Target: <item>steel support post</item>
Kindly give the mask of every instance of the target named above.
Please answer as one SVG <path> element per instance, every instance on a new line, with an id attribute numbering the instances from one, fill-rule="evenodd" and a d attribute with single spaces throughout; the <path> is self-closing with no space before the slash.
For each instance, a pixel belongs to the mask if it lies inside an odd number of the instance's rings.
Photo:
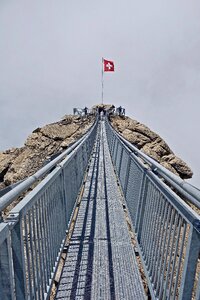
<path id="1" fill-rule="evenodd" d="M 10 237 L 10 233 L 8 233 L 8 236 L 3 243 L 0 248 L 0 300 L 10 300 L 14 299 L 14 293 L 13 276 L 12 261 L 11 254 Z"/>
<path id="2" fill-rule="evenodd" d="M 143 220 L 146 204 L 147 193 L 148 185 L 148 179 L 146 175 L 146 170 L 144 170 L 140 192 L 140 193 L 137 210 L 136 217 L 135 227 L 135 231 L 137 235 L 138 242 L 140 243 L 141 234 L 143 222 Z"/>
<path id="3" fill-rule="evenodd" d="M 131 158 L 129 154 L 127 166 L 125 179 L 124 186 L 124 195 L 127 202 L 126 196 L 127 198 L 127 190 L 129 177 L 131 162 Z"/>
<path id="4" fill-rule="evenodd" d="M 121 175 L 119 174 L 121 173 L 122 161 L 123 151 L 126 151 L 122 148 L 120 155 L 119 162 L 119 169 L 118 174 L 119 180 L 120 178 Z M 120 181 L 121 181 L 122 180 L 120 180 Z"/>
<path id="5" fill-rule="evenodd" d="M 25 272 L 24 259 L 24 249 L 23 240 L 22 227 L 19 221 L 17 221 L 11 230 L 12 249 L 13 261 L 14 275 L 16 299 L 24 300 L 27 299 L 26 290 L 26 281 L 25 276 L 26 276 Z M 10 217 L 9 220 L 10 222 Z"/>
<path id="6" fill-rule="evenodd" d="M 192 294 L 195 277 L 196 270 L 200 249 L 200 232 L 196 230 L 197 229 L 192 226 L 191 225 L 190 232 L 186 253 L 186 254 L 183 273 L 182 277 L 182 281 L 180 289 L 180 294 L 179 299 L 184 300 L 192 299 Z"/>

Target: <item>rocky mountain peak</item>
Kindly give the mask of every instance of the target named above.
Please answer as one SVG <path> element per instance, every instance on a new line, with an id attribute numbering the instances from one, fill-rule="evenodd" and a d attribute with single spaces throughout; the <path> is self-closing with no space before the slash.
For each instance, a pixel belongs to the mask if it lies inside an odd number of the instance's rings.
<path id="1" fill-rule="evenodd" d="M 0 152 L 0 189 L 25 178 L 35 173 L 40 168 L 43 166 L 48 157 L 60 152 L 61 152 L 81 137 L 93 124 L 95 117 L 94 115 L 83 116 L 65 115 L 60 121 L 46 125 L 40 128 L 36 128 L 28 137 L 25 142 L 23 147 L 19 148 L 12 148 L 2 152 Z M 125 116 L 111 115 L 110 120 L 113 127 L 125 138 L 145 153 L 157 161 L 162 165 L 177 175 L 184 179 L 191 178 L 193 174 L 191 170 L 184 161 L 177 157 L 163 139 L 159 135 L 152 131 L 146 126 L 137 121 Z M 104 110 L 108 110 L 115 106 L 108 104 L 100 104 L 94 106 L 91 111 L 96 111 L 99 107 Z"/>

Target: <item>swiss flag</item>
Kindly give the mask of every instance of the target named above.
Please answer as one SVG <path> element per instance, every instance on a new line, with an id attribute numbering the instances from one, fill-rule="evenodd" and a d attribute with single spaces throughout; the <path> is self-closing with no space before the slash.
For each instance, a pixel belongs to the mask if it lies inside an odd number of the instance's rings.
<path id="1" fill-rule="evenodd" d="M 104 72 L 114 72 L 114 62 L 112 61 L 110 61 L 103 59 L 104 68 Z"/>

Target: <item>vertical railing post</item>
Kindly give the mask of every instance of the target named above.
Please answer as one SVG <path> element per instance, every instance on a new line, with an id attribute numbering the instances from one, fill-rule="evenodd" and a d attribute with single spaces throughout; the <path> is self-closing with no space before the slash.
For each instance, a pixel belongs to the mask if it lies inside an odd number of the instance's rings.
<path id="1" fill-rule="evenodd" d="M 11 295 L 11 299 L 13 300 L 17 299 L 15 297 L 15 290 L 14 275 L 13 262 L 12 249 L 11 232 L 9 232 L 9 237 L 7 239 L 8 255 L 9 267 L 10 281 Z"/>
<path id="2" fill-rule="evenodd" d="M 118 176 L 120 180 L 120 176 L 122 164 L 123 151 L 125 151 L 123 147 L 122 148 L 119 161 L 119 167 Z"/>
<path id="3" fill-rule="evenodd" d="M 65 218 L 67 227 L 68 227 L 69 217 L 69 210 L 67 206 L 68 202 L 67 192 L 66 187 L 65 181 L 66 181 L 65 175 L 65 171 L 63 166 L 62 165 L 61 173 L 62 187 L 62 191 L 63 203 L 65 211 Z"/>
<path id="4" fill-rule="evenodd" d="M 112 141 L 112 142 L 110 151 L 112 159 L 113 161 L 113 156 L 115 144 L 116 138 L 113 134 Z"/>
<path id="5" fill-rule="evenodd" d="M 127 199 L 127 191 L 129 176 L 130 172 L 131 160 L 130 154 L 128 157 L 128 161 L 126 171 L 126 173 L 124 185 L 124 194 L 126 201 L 127 201 L 126 197 Z"/>
<path id="6" fill-rule="evenodd" d="M 90 146 L 89 147 L 90 140 L 92 138 L 89 138 L 88 140 L 87 138 L 86 145 L 86 149 L 87 161 L 89 158 L 89 154 L 90 150 L 89 152 Z"/>
<path id="7" fill-rule="evenodd" d="M 196 296 L 196 300 L 200 300 L 200 273 L 199 276 L 197 286 Z"/>
<path id="8" fill-rule="evenodd" d="M 13 270 L 11 250 L 11 238 L 9 230 L 8 224 L 3 223 L 2 222 L 0 227 L 4 229 L 6 233 L 6 236 L 2 244 L 2 242 L 1 241 L 0 248 L 0 300 L 11 300 L 15 299 L 14 296 L 14 283 Z"/>
<path id="9" fill-rule="evenodd" d="M 13 263 L 14 273 L 15 289 L 16 299 L 24 300 L 27 299 L 26 290 L 26 277 L 24 257 L 24 252 L 23 233 L 23 229 L 20 222 L 18 214 L 11 214 L 7 219 L 11 228 L 11 239 L 12 251 Z"/>
<path id="10" fill-rule="evenodd" d="M 114 149 L 113 158 L 113 162 L 115 166 L 116 169 L 117 154 L 118 152 L 119 143 L 117 137 L 115 141 L 116 145 Z M 116 147 L 116 151 L 115 149 Z"/>
<path id="11" fill-rule="evenodd" d="M 108 142 L 110 154 L 112 154 L 113 147 L 114 141 L 114 139 L 113 134 L 112 136 L 108 127 L 106 133 L 106 134 Z"/>
<path id="12" fill-rule="evenodd" d="M 137 234 L 137 238 L 139 243 L 140 243 L 141 234 L 143 222 L 143 220 L 145 209 L 146 204 L 147 194 L 148 183 L 146 173 L 147 170 L 144 170 L 143 173 L 142 182 L 139 195 L 138 207 L 136 208 L 137 210 L 135 221 L 135 230 Z"/>
<path id="13" fill-rule="evenodd" d="M 186 253 L 186 256 L 184 262 L 184 268 L 183 272 L 181 285 L 180 290 L 180 294 L 179 299 L 183 300 L 192 299 L 192 294 L 195 276 L 198 258 L 199 257 L 200 245 L 200 224 L 198 220 L 197 219 L 198 224 L 194 224 L 194 226 L 191 226 L 189 236 Z M 199 228 L 195 228 L 196 225 Z"/>

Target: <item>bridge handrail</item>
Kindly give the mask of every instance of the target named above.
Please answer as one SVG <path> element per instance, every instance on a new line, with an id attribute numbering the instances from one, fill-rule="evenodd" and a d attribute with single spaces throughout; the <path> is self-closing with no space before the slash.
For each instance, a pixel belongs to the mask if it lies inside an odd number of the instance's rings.
<path id="1" fill-rule="evenodd" d="M 112 125 L 109 122 L 109 124 L 121 141 L 136 155 L 148 164 L 152 171 L 157 174 L 163 177 L 166 181 L 168 183 L 178 191 L 184 196 L 188 199 L 187 200 L 199 208 L 200 208 L 200 192 L 197 188 L 193 186 L 170 171 L 150 157 L 144 153 L 128 141 L 114 129 Z"/>
<path id="2" fill-rule="evenodd" d="M 76 205 L 77 198 L 81 190 L 90 157 L 94 144 L 98 127 L 97 120 L 87 134 L 60 156 L 37 172 L 33 179 L 42 179 L 19 203 L 15 205 L 0 225 L 0 299 L 49 299 L 51 291 L 58 265 L 66 240 L 66 232 L 69 228 Z M 15 198 L 19 190 L 13 194 Z M 24 189 L 24 183 L 20 191 Z"/>
<path id="3" fill-rule="evenodd" d="M 188 205 L 173 189 L 171 184 L 166 184 L 166 180 L 163 181 L 163 177 L 158 176 L 157 167 L 161 167 L 155 161 L 151 159 L 131 145 L 116 132 L 106 119 L 106 126 L 107 136 L 111 157 L 116 170 L 128 209 L 128 214 L 135 232 L 137 251 L 139 252 L 145 274 L 152 299 L 177 299 L 182 300 L 193 299 L 199 299 L 200 295 L 200 275 L 198 279 L 199 265 L 200 237 L 200 217 L 197 212 Z M 166 174 L 168 170 L 163 169 Z M 168 178 L 168 183 L 172 182 Z"/>
<path id="4" fill-rule="evenodd" d="M 50 171 L 68 155 L 83 141 L 87 139 L 87 138 L 93 130 L 96 125 L 98 121 L 96 117 L 96 119 L 94 123 L 87 133 L 86 133 L 77 141 L 71 146 L 63 152 L 57 157 L 43 167 L 34 174 L 26 179 L 20 183 L 14 188 L 0 198 L 0 221 L 1 219 L 1 212 L 17 198 L 21 194 L 33 185 L 34 183 L 42 178 Z"/>

